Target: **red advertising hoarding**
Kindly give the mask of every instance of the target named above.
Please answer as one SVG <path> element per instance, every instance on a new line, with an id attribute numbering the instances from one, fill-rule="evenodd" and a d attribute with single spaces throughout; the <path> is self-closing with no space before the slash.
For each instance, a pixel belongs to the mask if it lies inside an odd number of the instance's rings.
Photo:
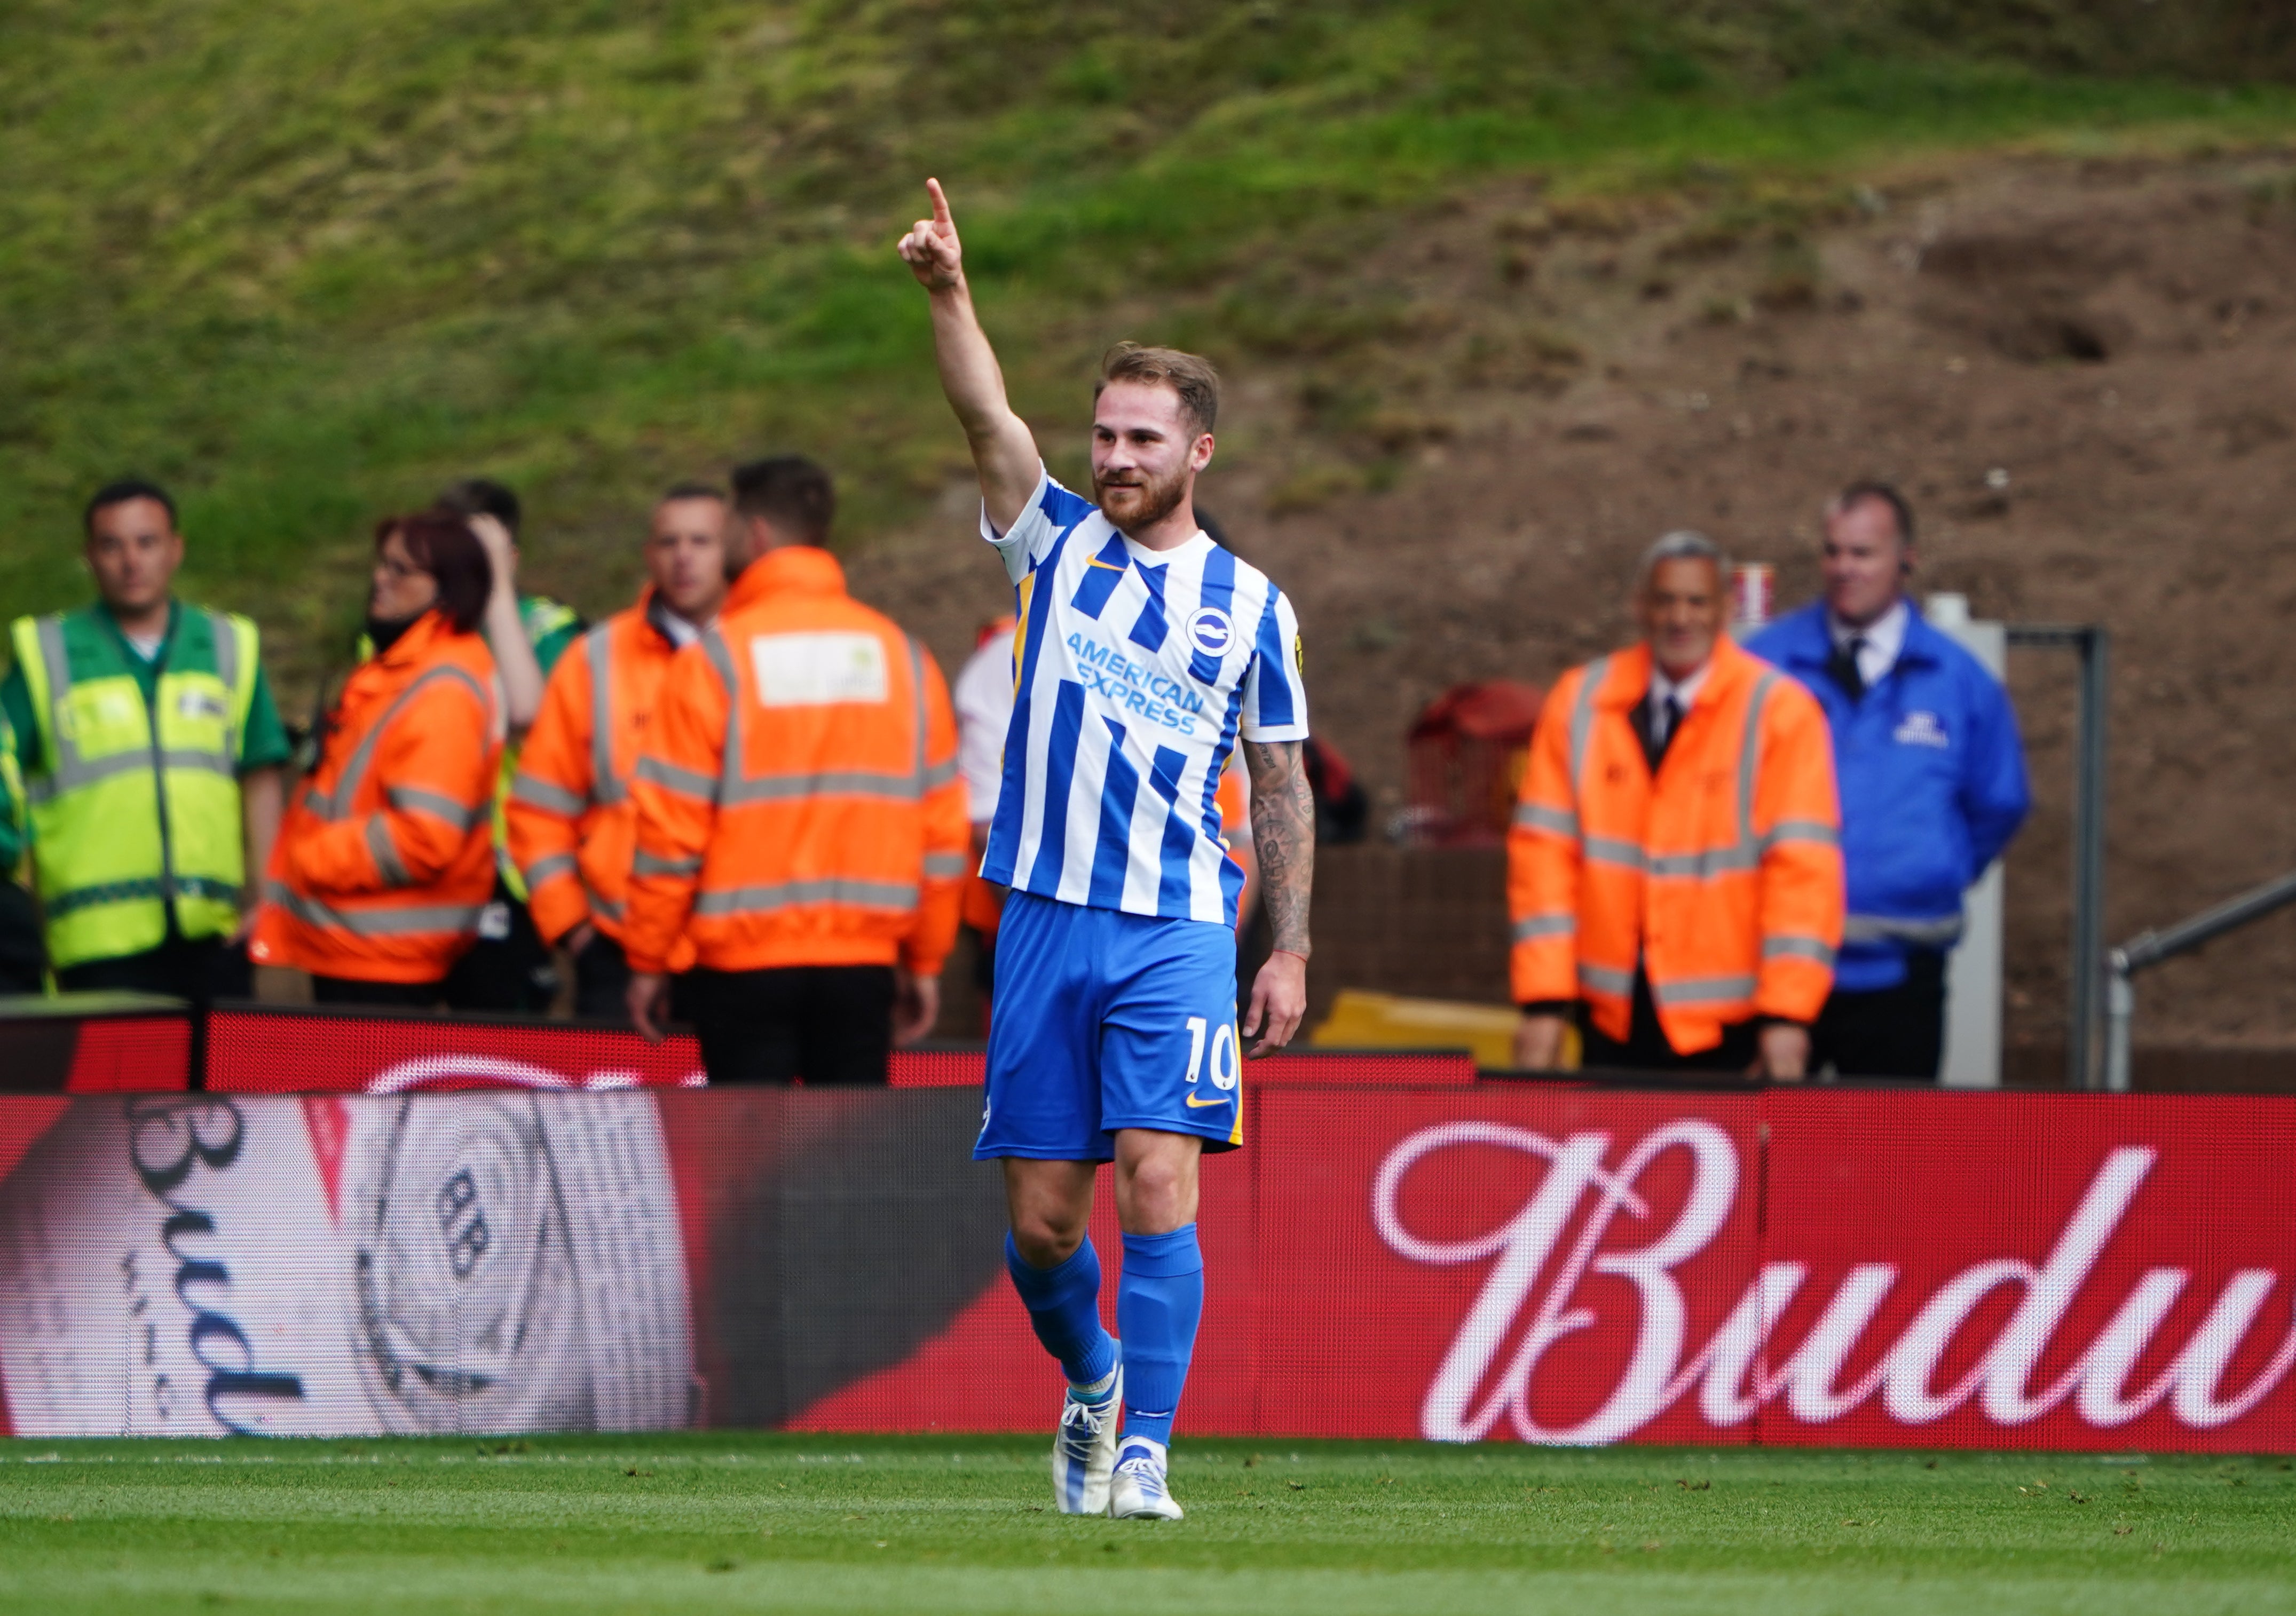
<path id="1" fill-rule="evenodd" d="M 1673 1093 L 1529 1084 L 1398 1081 L 1397 1059 L 1324 1066 L 1303 1057 L 1250 1092 L 1245 1150 L 1207 1162 L 1201 1220 L 1210 1289 L 1182 1429 L 1214 1434 L 2296 1451 L 2296 1215 L 2277 1176 L 2296 1139 L 2296 1100 L 1849 1090 Z M 951 1054 L 940 1085 L 888 1090 L 702 1090 L 589 1084 L 590 1067 L 529 1043 L 520 1057 L 466 1046 L 471 1060 L 520 1059 L 555 1078 L 476 1091 L 288 1096 L 136 1093 L 0 1098 L 0 1398 L 24 1434 L 383 1432 L 760 1426 L 836 1430 L 1044 1428 L 1059 1390 L 1003 1275 L 997 1174 L 968 1158 L 979 1105 Z M 1104 1205 L 1096 1237 L 1112 1275 L 1121 1247 Z M 299 1018 L 306 1063 L 328 1018 Z"/>

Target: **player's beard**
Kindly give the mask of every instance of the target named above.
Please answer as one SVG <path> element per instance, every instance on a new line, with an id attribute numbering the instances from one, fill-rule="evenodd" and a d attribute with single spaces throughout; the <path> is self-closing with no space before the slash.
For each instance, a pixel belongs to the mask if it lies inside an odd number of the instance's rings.
<path id="1" fill-rule="evenodd" d="M 1097 502 L 1114 526 L 1128 535 L 1152 526 L 1171 514 L 1186 496 L 1189 481 L 1185 469 L 1160 480 L 1136 469 L 1123 473 L 1119 481 L 1095 475 L 1095 491 Z M 1121 501 L 1119 506 L 1111 507 L 1112 494 Z"/>

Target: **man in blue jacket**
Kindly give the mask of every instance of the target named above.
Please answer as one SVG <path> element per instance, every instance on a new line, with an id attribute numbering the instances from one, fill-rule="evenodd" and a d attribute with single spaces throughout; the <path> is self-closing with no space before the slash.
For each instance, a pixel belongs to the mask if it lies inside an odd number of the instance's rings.
<path id="1" fill-rule="evenodd" d="M 2005 690 L 1972 654 L 1923 620 L 1904 592 L 1914 566 L 1915 519 L 1902 494 L 1887 483 L 1857 482 L 1827 506 L 1822 567 L 1824 599 L 1777 622 L 1746 647 L 1799 679 L 1824 706 L 1833 733 L 1849 911 L 1832 994 L 1812 1032 L 1811 1068 L 1864 1077 L 1937 1078 L 1942 1053 L 1946 954 L 1961 934 L 1963 894 L 2003 851 L 2028 814 L 2030 797 L 2021 743 Z"/>

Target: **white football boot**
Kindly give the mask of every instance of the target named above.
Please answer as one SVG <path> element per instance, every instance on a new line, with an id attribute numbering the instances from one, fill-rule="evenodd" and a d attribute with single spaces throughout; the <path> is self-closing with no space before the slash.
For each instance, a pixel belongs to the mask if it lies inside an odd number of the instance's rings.
<path id="1" fill-rule="evenodd" d="M 1062 1514 L 1100 1514 L 1108 1510 L 1111 1474 L 1116 1457 L 1121 1410 L 1122 1373 L 1120 1363 L 1104 1380 L 1104 1395 L 1088 1400 L 1072 1384 L 1067 1390 L 1053 1453 L 1053 1473 L 1056 1504 Z"/>
<path id="2" fill-rule="evenodd" d="M 1168 1455 L 1164 1446 L 1146 1438 L 1135 1436 L 1123 1440 L 1109 1489 L 1108 1514 L 1118 1519 L 1141 1518 L 1178 1520 L 1185 1517 L 1182 1508 L 1171 1497 L 1167 1485 Z"/>

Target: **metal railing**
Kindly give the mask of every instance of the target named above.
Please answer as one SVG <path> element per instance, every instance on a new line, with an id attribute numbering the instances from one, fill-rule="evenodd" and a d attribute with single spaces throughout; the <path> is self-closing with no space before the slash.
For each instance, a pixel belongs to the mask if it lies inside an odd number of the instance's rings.
<path id="1" fill-rule="evenodd" d="M 2107 1090 L 2125 1093 L 2131 1084 L 2131 1030 L 2135 1008 L 2134 975 L 2296 902 L 2296 871 L 2238 895 L 2161 931 L 2148 930 L 2111 951 L 2107 964 L 2107 1036 L 2104 1081 Z"/>
<path id="2" fill-rule="evenodd" d="M 2109 711 L 2109 636 L 2103 625 L 2009 624 L 2007 632 L 2011 647 L 2073 649 L 2079 661 L 2072 842 L 2071 926 L 2067 1047 L 2068 1088 L 2085 1090 L 2099 1086 L 2095 1057 L 2098 1002 L 2105 972 L 2103 930 L 2107 724 Z"/>

